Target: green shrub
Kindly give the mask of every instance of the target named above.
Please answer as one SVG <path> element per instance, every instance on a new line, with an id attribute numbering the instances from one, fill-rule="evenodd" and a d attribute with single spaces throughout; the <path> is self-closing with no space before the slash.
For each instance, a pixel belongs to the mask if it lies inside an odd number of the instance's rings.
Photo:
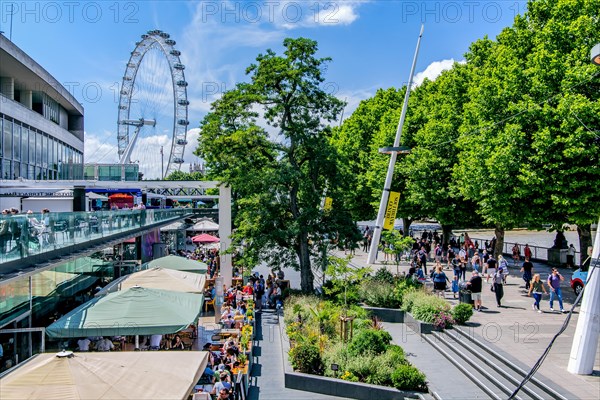
<path id="1" fill-rule="evenodd" d="M 457 324 L 462 325 L 466 323 L 470 319 L 473 314 L 473 309 L 471 304 L 462 303 L 455 306 L 452 310 L 452 315 L 454 319 Z"/>
<path id="2" fill-rule="evenodd" d="M 443 299 L 435 296 L 424 294 L 424 296 L 417 297 L 413 302 L 411 312 L 414 318 L 421 321 L 429 323 L 433 323 L 438 315 L 443 311 L 449 311 L 451 306 Z"/>
<path id="3" fill-rule="evenodd" d="M 390 334 L 386 331 L 382 330 L 363 330 L 354 336 L 348 347 L 348 354 L 355 356 L 365 354 L 369 352 L 375 354 L 380 354 L 384 352 L 392 339 Z"/>
<path id="4" fill-rule="evenodd" d="M 359 294 L 366 304 L 373 307 L 394 308 L 398 308 L 400 305 L 400 299 L 396 297 L 394 290 L 394 285 L 390 283 L 374 280 L 376 279 L 370 279 L 361 283 L 359 290 Z"/>
<path id="5" fill-rule="evenodd" d="M 387 359 L 389 359 L 389 364 L 394 366 L 407 363 L 403 349 L 397 345 L 390 345 L 387 349 L 383 356 Z"/>
<path id="6" fill-rule="evenodd" d="M 400 365 L 395 369 L 391 375 L 392 384 L 397 390 L 418 391 L 426 391 L 427 389 L 425 375 L 416 368 L 410 365 Z"/>
<path id="7" fill-rule="evenodd" d="M 347 362 L 350 357 L 348 354 L 347 344 L 342 342 L 337 342 L 327 346 L 324 350 L 322 356 L 324 367 L 324 375 L 330 377 L 339 377 L 343 372 L 347 370 Z M 337 364 L 339 368 L 337 374 L 330 369 L 331 364 Z"/>
<path id="8" fill-rule="evenodd" d="M 314 374 L 321 374 L 323 370 L 323 363 L 319 352 L 319 348 L 315 345 L 306 343 L 299 343 L 290 350 L 289 354 L 291 363 L 295 370 L 305 373 Z"/>
<path id="9" fill-rule="evenodd" d="M 410 291 L 413 291 L 417 289 L 422 287 L 422 284 L 415 280 L 411 279 L 401 279 L 395 284 L 394 289 L 394 297 L 398 299 L 398 300 L 402 305 L 404 294 Z"/>
<path id="10" fill-rule="evenodd" d="M 413 288 L 405 290 L 402 297 L 402 302 L 401 309 L 407 312 L 411 312 L 414 302 L 419 298 L 427 295 L 423 292 Z"/>
<path id="11" fill-rule="evenodd" d="M 376 272 L 371 279 L 372 280 L 383 283 L 395 284 L 395 279 L 393 275 L 387 268 L 383 267 L 380 267 Z"/>

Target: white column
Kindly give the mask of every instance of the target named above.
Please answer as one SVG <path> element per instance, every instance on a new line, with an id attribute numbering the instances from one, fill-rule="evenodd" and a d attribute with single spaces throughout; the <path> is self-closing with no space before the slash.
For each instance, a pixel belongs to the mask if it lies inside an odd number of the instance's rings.
<path id="1" fill-rule="evenodd" d="M 223 278 L 223 283 L 229 287 L 232 283 L 233 274 L 232 257 L 230 254 L 223 254 L 223 252 L 229 248 L 231 244 L 231 227 L 232 223 L 231 216 L 231 188 L 222 184 L 219 187 L 219 225 L 220 247 L 220 274 Z"/>
<path id="2" fill-rule="evenodd" d="M 600 238 L 599 229 L 597 228 L 596 236 L 587 280 L 580 308 L 578 321 L 574 337 L 568 365 L 568 371 L 574 374 L 587 375 L 591 375 L 593 371 L 595 358 L 597 350 L 600 328 L 600 266 L 598 266 L 598 260 L 600 252 Z M 598 226 L 600 229 L 600 222 Z"/>

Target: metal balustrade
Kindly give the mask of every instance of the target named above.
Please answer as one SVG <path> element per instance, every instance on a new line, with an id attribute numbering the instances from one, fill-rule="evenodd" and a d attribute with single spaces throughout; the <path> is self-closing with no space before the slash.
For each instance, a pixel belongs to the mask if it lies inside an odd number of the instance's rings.
<path id="1" fill-rule="evenodd" d="M 170 209 L 97 211 L 85 212 L 58 212 L 8 215 L 0 217 L 0 264 L 17 260 L 22 260 L 32 256 L 39 256 L 45 253 L 101 239 L 109 240 L 113 237 L 121 236 L 130 232 L 134 233 L 145 227 L 182 218 L 191 213 L 191 209 Z"/>

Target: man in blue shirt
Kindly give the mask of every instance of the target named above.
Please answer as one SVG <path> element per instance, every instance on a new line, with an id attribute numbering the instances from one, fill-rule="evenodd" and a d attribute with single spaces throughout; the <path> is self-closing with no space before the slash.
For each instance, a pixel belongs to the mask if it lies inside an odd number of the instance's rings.
<path id="1" fill-rule="evenodd" d="M 557 296 L 561 312 L 565 312 L 563 308 L 563 303 L 562 299 L 561 286 L 560 288 L 561 281 L 564 281 L 564 277 L 560 274 L 556 268 L 552 268 L 552 274 L 548 278 L 548 285 L 550 289 L 550 311 L 554 311 L 553 306 L 554 298 Z"/>

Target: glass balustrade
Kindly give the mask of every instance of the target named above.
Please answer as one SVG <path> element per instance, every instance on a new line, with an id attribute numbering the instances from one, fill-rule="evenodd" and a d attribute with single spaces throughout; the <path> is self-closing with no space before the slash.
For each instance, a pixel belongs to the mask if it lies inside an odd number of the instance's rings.
<path id="1" fill-rule="evenodd" d="M 190 213 L 190 209 L 152 209 L 148 210 L 128 210 L 77 212 L 59 212 L 24 214 L 12 214 L 0 216 L 0 264 L 6 262 L 39 254 L 102 238 L 107 238 L 119 234 L 136 231 L 143 227 L 184 216 Z"/>

